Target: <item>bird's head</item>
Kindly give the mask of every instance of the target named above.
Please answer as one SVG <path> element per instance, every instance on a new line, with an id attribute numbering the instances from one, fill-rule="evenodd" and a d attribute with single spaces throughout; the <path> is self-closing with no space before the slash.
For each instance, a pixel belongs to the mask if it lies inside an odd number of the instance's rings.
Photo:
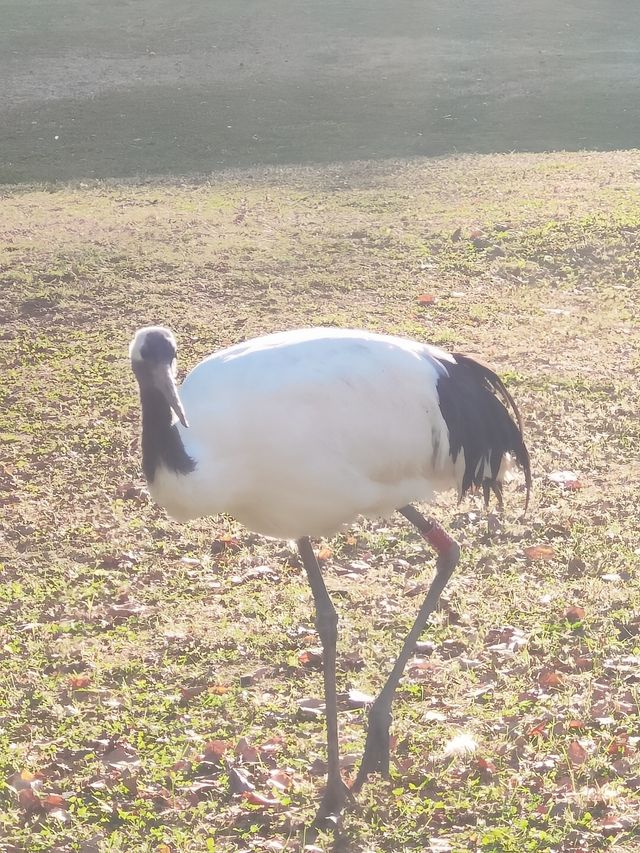
<path id="1" fill-rule="evenodd" d="M 189 427 L 175 382 L 177 349 L 174 334 L 167 328 L 156 325 L 138 329 L 129 347 L 129 354 L 132 368 L 140 387 L 141 393 L 152 388 L 156 389 L 161 393 L 184 427 Z"/>

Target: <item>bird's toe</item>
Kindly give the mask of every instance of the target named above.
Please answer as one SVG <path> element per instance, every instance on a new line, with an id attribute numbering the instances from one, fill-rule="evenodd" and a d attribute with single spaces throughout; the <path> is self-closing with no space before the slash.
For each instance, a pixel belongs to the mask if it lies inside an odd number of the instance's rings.
<path id="1" fill-rule="evenodd" d="M 332 784 L 328 784 L 320 806 L 317 812 L 312 825 L 314 829 L 326 831 L 333 831 L 338 828 L 341 820 L 343 811 L 347 804 L 354 802 L 354 797 L 352 792 L 342 780 L 340 780 Z"/>

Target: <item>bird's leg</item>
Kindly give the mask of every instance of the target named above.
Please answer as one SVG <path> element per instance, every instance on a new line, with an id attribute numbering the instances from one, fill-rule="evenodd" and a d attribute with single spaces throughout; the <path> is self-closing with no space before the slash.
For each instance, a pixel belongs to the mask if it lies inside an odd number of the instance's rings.
<path id="1" fill-rule="evenodd" d="M 426 518 L 410 505 L 399 510 L 419 531 L 437 553 L 436 573 L 411 630 L 407 636 L 390 674 L 383 688 L 371 707 L 368 718 L 368 729 L 365 750 L 358 774 L 351 790 L 357 793 L 372 772 L 380 772 L 383 777 L 388 777 L 389 767 L 389 731 L 391 720 L 391 711 L 394 695 L 407 662 L 414 652 L 416 643 L 425 627 L 428 619 L 437 606 L 440 596 L 453 572 L 458 561 L 460 550 L 459 546 L 434 519 Z"/>
<path id="2" fill-rule="evenodd" d="M 327 785 L 323 799 L 313 824 L 319 828 L 335 828 L 347 799 L 352 799 L 352 795 L 343 781 L 340 773 L 338 735 L 336 679 L 337 614 L 327 590 L 316 558 L 309 540 L 306 536 L 297 542 L 298 547 L 312 591 L 316 609 L 316 626 L 323 648 L 323 666 L 326 713 L 328 761 Z"/>

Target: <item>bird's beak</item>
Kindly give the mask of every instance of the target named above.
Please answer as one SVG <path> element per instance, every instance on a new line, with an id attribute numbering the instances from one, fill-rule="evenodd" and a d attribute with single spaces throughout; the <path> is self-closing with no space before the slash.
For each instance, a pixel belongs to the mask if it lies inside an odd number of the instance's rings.
<path id="1" fill-rule="evenodd" d="M 172 366 L 168 365 L 162 365 L 157 368 L 155 372 L 154 381 L 155 385 L 159 389 L 182 424 L 186 429 L 189 426 L 184 409 L 180 400 L 173 374 Z"/>

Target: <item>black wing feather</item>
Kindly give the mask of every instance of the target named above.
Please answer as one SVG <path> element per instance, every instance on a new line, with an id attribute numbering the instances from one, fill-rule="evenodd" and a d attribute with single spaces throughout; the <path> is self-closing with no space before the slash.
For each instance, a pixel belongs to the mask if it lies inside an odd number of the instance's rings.
<path id="1" fill-rule="evenodd" d="M 461 489 L 463 495 L 473 486 L 483 487 L 486 503 L 492 489 L 501 505 L 501 485 L 497 479 L 505 453 L 510 453 L 524 472 L 526 487 L 525 512 L 528 507 L 532 483 L 529 452 L 524 442 L 521 416 L 513 398 L 498 375 L 485 365 L 461 353 L 453 353 L 455 364 L 442 360 L 445 371 L 437 383 L 441 411 L 449 431 L 450 450 L 453 460 L 457 459 L 460 449 L 464 451 L 465 467 Z M 485 459 L 489 462 L 491 478 L 485 477 Z"/>

